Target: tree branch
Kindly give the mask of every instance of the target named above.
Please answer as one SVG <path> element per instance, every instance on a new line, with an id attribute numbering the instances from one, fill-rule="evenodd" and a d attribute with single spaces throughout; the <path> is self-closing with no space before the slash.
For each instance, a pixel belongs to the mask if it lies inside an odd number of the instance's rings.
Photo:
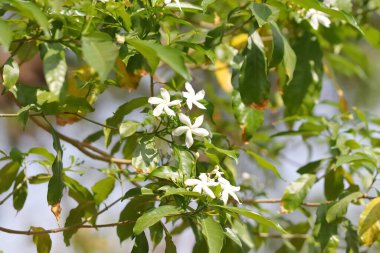
<path id="1" fill-rule="evenodd" d="M 91 158 L 102 161 L 119 164 L 130 164 L 131 160 L 119 158 L 116 158 L 111 156 L 105 152 L 85 142 L 81 142 L 77 140 L 71 138 L 57 131 L 56 132 L 57 134 L 60 139 L 71 144 L 83 153 Z M 36 118 L 35 117 L 31 117 L 31 118 L 35 124 L 46 131 L 50 133 L 50 129 L 43 123 Z"/>
<path id="2" fill-rule="evenodd" d="M 97 228 L 114 227 L 120 225 L 132 223 L 136 221 L 126 220 L 122 221 L 113 223 L 102 224 L 96 225 L 88 225 L 80 224 L 66 227 L 50 229 L 41 231 L 23 230 L 17 230 L 0 227 L 0 231 L 6 233 L 12 234 L 27 235 L 47 234 L 54 233 L 58 233 L 63 232 L 69 230 L 73 230 L 85 228 L 92 228 L 96 229 Z"/>

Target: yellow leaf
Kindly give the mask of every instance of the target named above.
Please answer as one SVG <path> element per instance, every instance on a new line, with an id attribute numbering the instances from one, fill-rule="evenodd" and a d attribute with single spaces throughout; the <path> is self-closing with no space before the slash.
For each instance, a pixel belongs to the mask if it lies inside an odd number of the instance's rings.
<path id="1" fill-rule="evenodd" d="M 238 50 L 242 48 L 247 44 L 248 40 L 248 34 L 246 33 L 241 33 L 231 38 L 230 45 Z"/>
<path id="2" fill-rule="evenodd" d="M 366 246 L 370 246 L 371 245 L 376 241 L 380 239 L 380 197 L 377 197 L 367 204 L 365 208 L 361 214 L 359 220 L 358 231 L 359 229 L 359 235 L 362 241 Z"/>
<path id="3" fill-rule="evenodd" d="M 60 223 L 60 219 L 61 209 L 62 211 L 60 204 L 60 202 L 57 203 L 51 206 L 51 211 L 54 215 L 56 219 L 58 224 Z"/>
<path id="4" fill-rule="evenodd" d="M 124 62 L 119 58 L 117 58 L 116 63 L 116 69 L 117 67 L 116 75 L 119 85 L 123 88 L 127 88 L 129 92 L 130 91 L 135 90 L 138 86 L 139 82 L 141 78 L 141 75 L 138 75 L 134 73 L 129 73 L 126 69 Z"/>
<path id="5" fill-rule="evenodd" d="M 229 69 L 227 64 L 218 60 L 217 60 L 215 64 L 215 75 L 218 81 L 218 82 L 223 90 L 228 93 L 232 92 L 233 88 L 231 81 L 232 75 Z"/>

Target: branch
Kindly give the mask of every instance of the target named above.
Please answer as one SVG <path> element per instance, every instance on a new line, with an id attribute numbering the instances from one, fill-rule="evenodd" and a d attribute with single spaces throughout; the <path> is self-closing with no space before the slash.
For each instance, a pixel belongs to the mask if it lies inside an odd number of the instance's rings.
<path id="1" fill-rule="evenodd" d="M 119 221 L 121 222 L 103 224 L 95 225 L 86 225 L 80 224 L 66 227 L 50 229 L 41 231 L 23 230 L 15 230 L 2 227 L 0 227 L 0 231 L 6 233 L 12 234 L 27 235 L 46 234 L 63 232 L 69 230 L 74 230 L 84 228 L 91 228 L 98 229 L 96 228 L 114 227 L 120 225 L 132 223 L 136 222 L 135 221 L 127 220 L 123 221 Z"/>
<path id="2" fill-rule="evenodd" d="M 252 205 L 259 204 L 272 204 L 281 203 L 282 199 L 280 198 L 273 198 L 271 199 L 257 199 L 249 200 L 251 199 L 242 200 L 241 202 L 244 204 Z M 327 201 L 323 202 L 304 202 L 301 204 L 302 206 L 311 207 L 318 207 L 323 204 L 328 204 L 336 202 L 334 201 Z M 358 200 L 360 199 L 364 199 L 373 200 L 371 199 L 377 198 L 376 197 L 365 195 L 367 194 L 363 194 L 363 196 L 359 197 Z"/>
<path id="3" fill-rule="evenodd" d="M 60 139 L 71 144 L 83 153 L 91 158 L 102 161 L 119 164 L 130 164 L 131 160 L 124 159 L 120 158 L 116 158 L 111 156 L 105 152 L 93 146 L 88 143 L 79 141 L 71 138 L 61 133 L 56 131 L 56 132 Z M 36 125 L 40 127 L 46 131 L 50 133 L 50 129 L 43 123 L 34 117 L 30 117 Z"/>

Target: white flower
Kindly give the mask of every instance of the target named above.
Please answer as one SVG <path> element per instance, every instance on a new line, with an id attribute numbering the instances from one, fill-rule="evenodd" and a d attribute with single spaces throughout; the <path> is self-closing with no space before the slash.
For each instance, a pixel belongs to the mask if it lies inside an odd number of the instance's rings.
<path id="1" fill-rule="evenodd" d="M 206 109 L 206 107 L 202 104 L 198 102 L 199 100 L 203 99 L 205 95 L 205 91 L 203 90 L 200 91 L 196 93 L 195 92 L 192 86 L 189 82 L 186 82 L 185 85 L 187 92 L 182 92 L 184 97 L 187 99 L 186 102 L 190 110 L 192 109 L 193 104 L 199 108 L 202 109 Z"/>
<path id="2" fill-rule="evenodd" d="M 332 7 L 336 5 L 336 0 L 324 0 L 323 3 L 328 7 Z"/>
<path id="3" fill-rule="evenodd" d="M 171 0 L 164 0 L 165 5 L 166 4 L 170 4 L 171 2 Z"/>
<path id="4" fill-rule="evenodd" d="M 222 189 L 221 199 L 224 203 L 226 205 L 228 201 L 228 197 L 230 196 L 234 198 L 238 203 L 241 203 L 238 198 L 235 192 L 238 192 L 240 189 L 240 187 L 234 186 L 231 185 L 229 181 L 224 178 L 218 178 L 218 182 L 219 182 Z"/>
<path id="5" fill-rule="evenodd" d="M 310 9 L 306 14 L 306 18 L 310 19 L 309 22 L 313 29 L 317 30 L 320 24 L 326 27 L 330 27 L 331 22 L 329 18 L 328 19 L 328 15 L 320 11 L 318 11 L 314 9 Z"/>
<path id="6" fill-rule="evenodd" d="M 184 124 L 185 124 L 185 126 L 181 126 L 177 128 L 173 131 L 173 135 L 178 136 L 182 135 L 182 134 L 186 133 L 186 144 L 187 148 L 190 148 L 193 144 L 194 140 L 193 139 L 193 134 L 200 137 L 205 137 L 209 135 L 209 132 L 205 129 L 200 127 L 203 122 L 204 118 L 204 116 L 202 115 L 196 118 L 194 124 L 191 123 L 190 118 L 185 115 L 181 113 L 180 112 L 179 117 L 180 121 Z"/>
<path id="7" fill-rule="evenodd" d="M 185 181 L 185 185 L 190 186 L 195 186 L 192 191 L 195 192 L 201 193 L 204 192 L 209 196 L 212 198 L 215 198 L 215 194 L 213 192 L 209 187 L 215 186 L 219 184 L 214 181 L 214 180 L 209 179 L 205 173 L 201 173 L 199 177 L 199 179 L 188 179 Z"/>
<path id="8" fill-rule="evenodd" d="M 164 111 L 167 115 L 174 116 L 176 115 L 174 111 L 168 107 L 178 105 L 182 102 L 179 100 L 170 101 L 170 96 L 169 92 L 165 89 L 161 87 L 160 91 L 162 98 L 156 97 L 150 97 L 148 101 L 150 104 L 157 105 L 153 111 L 153 115 L 157 117 L 161 115 Z"/>
<path id="9" fill-rule="evenodd" d="M 215 168 L 211 173 L 211 174 L 215 174 L 215 177 L 218 178 L 223 178 L 223 176 L 224 172 L 220 171 L 220 169 L 218 165 L 216 165 Z"/>

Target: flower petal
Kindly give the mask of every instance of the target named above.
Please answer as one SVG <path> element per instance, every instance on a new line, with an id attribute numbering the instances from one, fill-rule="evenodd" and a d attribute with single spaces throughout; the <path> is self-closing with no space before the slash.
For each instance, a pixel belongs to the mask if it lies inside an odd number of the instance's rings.
<path id="1" fill-rule="evenodd" d="M 193 186 L 199 184 L 200 182 L 200 180 L 196 179 L 188 179 L 184 181 L 185 185 L 189 186 Z"/>
<path id="2" fill-rule="evenodd" d="M 210 196 L 210 197 L 214 199 L 215 197 L 215 196 L 212 190 L 206 186 L 204 186 L 203 188 L 202 186 L 203 192 L 204 190 L 206 194 Z"/>
<path id="3" fill-rule="evenodd" d="M 186 142 L 186 147 L 189 148 L 193 145 L 194 140 L 193 139 L 191 130 L 189 129 L 186 133 L 186 137 L 185 144 Z"/>
<path id="4" fill-rule="evenodd" d="M 202 184 L 199 184 L 194 187 L 193 192 L 197 192 L 201 194 L 202 193 L 202 189 L 203 189 L 201 185 Z"/>
<path id="5" fill-rule="evenodd" d="M 223 191 L 221 197 L 221 199 L 225 205 L 227 204 L 228 200 L 228 191 Z"/>
<path id="6" fill-rule="evenodd" d="M 201 173 L 198 178 L 203 182 L 207 182 L 209 178 L 207 177 L 206 173 Z"/>
<path id="7" fill-rule="evenodd" d="M 186 132 L 188 129 L 189 131 L 189 127 L 185 126 L 181 126 L 177 128 L 171 133 L 175 136 L 179 136 Z"/>
<path id="8" fill-rule="evenodd" d="M 229 191 L 229 195 L 233 197 L 239 204 L 241 203 L 239 199 L 236 194 L 232 191 Z"/>
<path id="9" fill-rule="evenodd" d="M 197 106 L 198 108 L 202 109 L 206 109 L 206 107 L 204 105 L 197 101 L 193 101 L 193 104 Z"/>
<path id="10" fill-rule="evenodd" d="M 195 128 L 193 129 L 200 127 L 202 124 L 204 119 L 204 115 L 200 115 L 202 116 L 197 117 L 193 125 L 192 124 L 192 128 Z"/>
<path id="11" fill-rule="evenodd" d="M 176 115 L 175 112 L 166 105 L 164 107 L 164 111 L 165 111 L 167 115 L 171 116 L 175 116 Z"/>
<path id="12" fill-rule="evenodd" d="M 153 111 L 153 115 L 156 117 L 160 116 L 162 113 L 165 106 L 164 104 L 158 104 Z"/>
<path id="13" fill-rule="evenodd" d="M 200 90 L 200 91 L 196 93 L 195 98 L 196 100 L 200 100 L 204 98 L 205 94 L 205 91 L 204 90 Z"/>
<path id="14" fill-rule="evenodd" d="M 180 113 L 179 116 L 180 121 L 187 126 L 191 127 L 191 125 L 192 125 L 189 117 L 182 113 Z"/>
<path id="15" fill-rule="evenodd" d="M 160 91 L 161 95 L 166 102 L 170 102 L 170 95 L 168 91 L 164 88 L 161 88 Z"/>
<path id="16" fill-rule="evenodd" d="M 186 102 L 189 109 L 191 110 L 192 108 L 193 102 L 191 98 L 188 98 Z"/>
<path id="17" fill-rule="evenodd" d="M 164 102 L 164 100 L 160 98 L 156 97 L 151 97 L 148 99 L 148 103 L 153 104 L 159 104 Z"/>
<path id="18" fill-rule="evenodd" d="M 195 128 L 197 129 L 192 129 L 191 132 L 195 135 L 201 137 L 205 137 L 209 135 L 209 133 L 206 129 L 202 128 Z"/>
<path id="19" fill-rule="evenodd" d="M 172 106 L 180 104 L 182 101 L 180 100 L 174 100 L 166 104 L 169 106 Z"/>
<path id="20" fill-rule="evenodd" d="M 192 86 L 189 82 L 186 82 L 185 85 L 185 89 L 188 91 L 189 95 L 193 96 L 191 97 L 195 96 L 195 92 Z"/>

